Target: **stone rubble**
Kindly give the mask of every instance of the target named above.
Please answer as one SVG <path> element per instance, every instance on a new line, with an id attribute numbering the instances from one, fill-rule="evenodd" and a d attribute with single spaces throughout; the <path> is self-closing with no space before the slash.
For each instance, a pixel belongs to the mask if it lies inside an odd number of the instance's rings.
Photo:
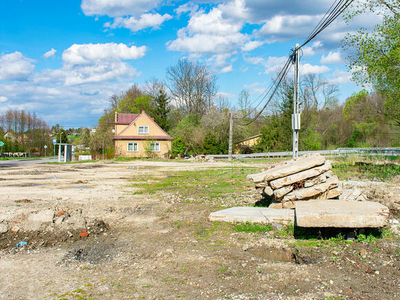
<path id="1" fill-rule="evenodd" d="M 326 161 L 324 157 L 318 154 L 311 154 L 300 157 L 296 160 L 281 163 L 257 174 L 248 175 L 248 178 L 253 180 L 256 188 L 260 195 L 271 197 L 272 203 L 271 207 L 278 208 L 294 208 L 296 201 L 300 201 L 313 199 L 321 200 L 334 199 L 339 197 L 342 193 L 342 187 L 339 183 L 338 177 L 331 172 L 332 166 L 330 162 Z"/>

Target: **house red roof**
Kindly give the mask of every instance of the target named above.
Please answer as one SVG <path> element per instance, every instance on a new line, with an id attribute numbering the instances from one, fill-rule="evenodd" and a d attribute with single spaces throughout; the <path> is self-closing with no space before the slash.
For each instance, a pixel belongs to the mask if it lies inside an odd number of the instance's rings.
<path id="1" fill-rule="evenodd" d="M 116 114 L 116 122 L 113 124 L 120 125 L 129 125 L 118 134 L 113 137 L 113 140 L 173 140 L 173 138 L 167 133 L 155 122 L 153 118 L 152 118 L 143 111 L 142 110 L 142 114 Z M 140 115 L 144 115 L 148 117 L 154 124 L 156 126 L 166 135 L 154 136 L 150 135 L 130 136 L 124 136 L 123 133 L 129 128 L 131 123 L 135 121 Z"/>
<path id="2" fill-rule="evenodd" d="M 114 124 L 121 125 L 128 125 L 133 121 L 141 115 L 139 114 L 134 114 L 122 113 L 118 113 L 117 115 L 117 119 Z"/>
<path id="3" fill-rule="evenodd" d="M 112 139 L 117 140 L 156 140 L 173 140 L 173 138 L 172 137 L 168 135 L 164 136 L 149 136 L 145 135 L 147 136 L 117 136 Z"/>

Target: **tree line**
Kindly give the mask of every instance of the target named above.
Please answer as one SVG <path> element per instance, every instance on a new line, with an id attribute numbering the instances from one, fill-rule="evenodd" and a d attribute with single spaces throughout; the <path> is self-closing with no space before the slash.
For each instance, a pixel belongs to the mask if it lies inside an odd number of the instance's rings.
<path id="1" fill-rule="evenodd" d="M 35 113 L 26 112 L 23 110 L 8 110 L 0 116 L 0 140 L 5 144 L 1 148 L 1 152 L 27 152 L 31 154 L 44 155 L 45 151 L 44 146 L 48 145 L 47 154 L 52 148 L 50 129 L 46 122 L 38 117 Z M 7 137 L 4 136 L 8 133 Z"/>

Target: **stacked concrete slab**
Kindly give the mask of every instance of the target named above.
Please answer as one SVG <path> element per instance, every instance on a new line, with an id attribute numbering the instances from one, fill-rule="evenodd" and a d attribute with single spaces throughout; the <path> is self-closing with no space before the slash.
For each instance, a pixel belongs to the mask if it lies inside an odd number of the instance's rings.
<path id="1" fill-rule="evenodd" d="M 300 157 L 300 158 L 279 164 L 257 174 L 248 175 L 248 178 L 252 179 L 258 192 L 266 195 L 272 198 L 271 208 L 294 208 L 297 201 L 301 201 L 313 199 L 324 200 L 337 198 L 342 194 L 342 189 L 337 176 L 333 175 L 331 163 L 322 156 L 318 154 L 313 154 Z"/>

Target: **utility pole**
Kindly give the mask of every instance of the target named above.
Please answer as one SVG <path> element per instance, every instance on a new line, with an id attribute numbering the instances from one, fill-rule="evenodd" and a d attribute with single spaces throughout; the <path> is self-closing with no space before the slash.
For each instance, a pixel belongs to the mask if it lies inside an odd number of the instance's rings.
<path id="1" fill-rule="evenodd" d="M 229 116 L 230 120 L 229 137 L 229 145 L 228 156 L 228 160 L 231 161 L 232 159 L 232 150 L 233 134 L 233 115 L 230 111 Z"/>
<path id="2" fill-rule="evenodd" d="M 300 122 L 299 100 L 299 44 L 296 44 L 294 52 L 294 63 L 295 67 L 294 78 L 294 100 L 292 119 L 293 141 L 293 159 L 297 159 L 298 157 L 299 134 L 301 120 Z"/>

